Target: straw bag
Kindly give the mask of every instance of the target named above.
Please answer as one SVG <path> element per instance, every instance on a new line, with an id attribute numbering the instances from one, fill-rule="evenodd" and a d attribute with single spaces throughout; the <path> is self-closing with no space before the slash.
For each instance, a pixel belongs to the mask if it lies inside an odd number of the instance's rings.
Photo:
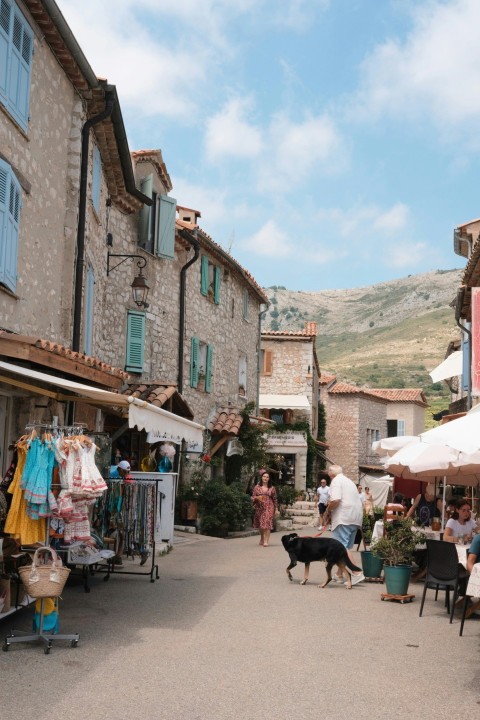
<path id="1" fill-rule="evenodd" d="M 27 593 L 32 597 L 36 598 L 49 597 L 56 597 L 60 596 L 71 570 L 63 566 L 61 560 L 54 549 L 46 546 L 38 548 L 35 552 L 33 559 L 33 564 L 28 566 L 19 568 L 18 570 Z M 45 563 L 41 564 L 39 559 L 40 553 L 50 554 L 52 559 L 48 562 L 45 557 Z"/>

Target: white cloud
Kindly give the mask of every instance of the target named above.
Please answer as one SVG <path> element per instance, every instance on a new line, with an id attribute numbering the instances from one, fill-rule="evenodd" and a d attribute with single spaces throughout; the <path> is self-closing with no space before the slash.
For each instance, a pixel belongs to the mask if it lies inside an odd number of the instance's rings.
<path id="1" fill-rule="evenodd" d="M 294 247 L 288 237 L 287 233 L 273 220 L 268 220 L 259 231 L 241 243 L 242 247 L 257 255 L 278 259 L 290 257 L 294 251 Z"/>
<path id="2" fill-rule="evenodd" d="M 409 207 L 402 203 L 398 202 L 388 208 L 382 208 L 372 204 L 363 206 L 356 206 L 348 209 L 332 208 L 319 210 L 317 216 L 320 226 L 335 227 L 335 234 L 345 238 L 368 238 L 373 236 L 377 238 L 397 234 L 405 229 L 410 215 Z"/>
<path id="3" fill-rule="evenodd" d="M 396 233 L 404 228 L 407 222 L 409 213 L 409 209 L 404 203 L 396 203 L 393 207 L 383 212 L 373 221 L 372 228 L 381 232 L 388 234 Z"/>
<path id="4" fill-rule="evenodd" d="M 480 94 L 474 90 L 480 86 L 480 46 L 478 30 L 480 23 L 480 3 L 476 0 L 454 0 L 443 2 L 431 0 L 420 6 L 415 5 L 412 17 L 413 27 L 405 40 L 391 39 L 378 46 L 365 61 L 361 69 L 361 83 L 355 111 L 367 118 L 385 115 L 416 118 L 420 115 L 434 118 L 440 126 L 456 125 L 463 122 L 477 121 L 480 115 Z"/>
<path id="5" fill-rule="evenodd" d="M 384 257 L 384 261 L 386 265 L 397 269 L 414 268 L 418 266 L 423 262 L 432 256 L 432 251 L 425 243 L 421 242 L 414 243 L 405 241 L 391 246 L 388 249 L 384 246 L 382 253 Z"/>
<path id="6" fill-rule="evenodd" d="M 207 124 L 205 140 L 207 159 L 213 162 L 226 157 L 233 157 L 254 158 L 259 154 L 262 148 L 261 132 L 253 125 L 249 123 L 246 117 L 251 106 L 251 102 L 247 99 L 234 98 L 227 103 L 218 114 L 210 118 Z"/>

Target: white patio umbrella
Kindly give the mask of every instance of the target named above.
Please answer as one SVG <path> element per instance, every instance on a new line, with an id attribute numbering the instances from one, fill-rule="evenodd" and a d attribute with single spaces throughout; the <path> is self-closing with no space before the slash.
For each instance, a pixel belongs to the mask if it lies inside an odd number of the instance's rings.
<path id="1" fill-rule="evenodd" d="M 465 453 L 472 453 L 480 450 L 480 412 L 473 412 L 451 421 L 438 426 L 421 434 L 420 439 L 422 443 L 427 443 L 437 445 L 444 445 Z"/>
<path id="2" fill-rule="evenodd" d="M 381 439 L 372 443 L 372 450 L 377 454 L 381 456 L 390 456 L 392 455 L 402 448 L 410 444 L 420 442 L 419 436 L 412 436 L 406 435 L 404 436 L 396 436 L 384 438 Z"/>

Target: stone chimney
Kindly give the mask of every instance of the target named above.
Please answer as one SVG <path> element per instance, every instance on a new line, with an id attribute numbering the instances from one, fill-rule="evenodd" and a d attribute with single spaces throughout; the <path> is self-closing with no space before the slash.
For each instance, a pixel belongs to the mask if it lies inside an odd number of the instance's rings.
<path id="1" fill-rule="evenodd" d="M 309 335 L 312 336 L 316 336 L 317 334 L 317 322 L 309 321 L 305 322 L 305 327 L 304 332 Z"/>
<path id="2" fill-rule="evenodd" d="M 182 221 L 196 225 L 198 224 L 198 218 L 201 217 L 201 212 L 197 210 L 192 209 L 177 205 L 178 217 Z"/>

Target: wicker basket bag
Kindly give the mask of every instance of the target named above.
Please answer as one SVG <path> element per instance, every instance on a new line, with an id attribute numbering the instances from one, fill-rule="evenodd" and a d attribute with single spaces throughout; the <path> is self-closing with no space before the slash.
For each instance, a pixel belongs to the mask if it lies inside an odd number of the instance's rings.
<path id="1" fill-rule="evenodd" d="M 70 570 L 62 565 L 62 562 L 54 549 L 46 546 L 37 549 L 35 552 L 32 565 L 22 567 L 18 570 L 27 593 L 33 598 L 52 597 L 56 597 L 60 596 L 68 577 Z M 45 554 L 44 562 L 40 563 L 40 555 Z M 50 553 L 51 558 L 47 558 Z"/>

